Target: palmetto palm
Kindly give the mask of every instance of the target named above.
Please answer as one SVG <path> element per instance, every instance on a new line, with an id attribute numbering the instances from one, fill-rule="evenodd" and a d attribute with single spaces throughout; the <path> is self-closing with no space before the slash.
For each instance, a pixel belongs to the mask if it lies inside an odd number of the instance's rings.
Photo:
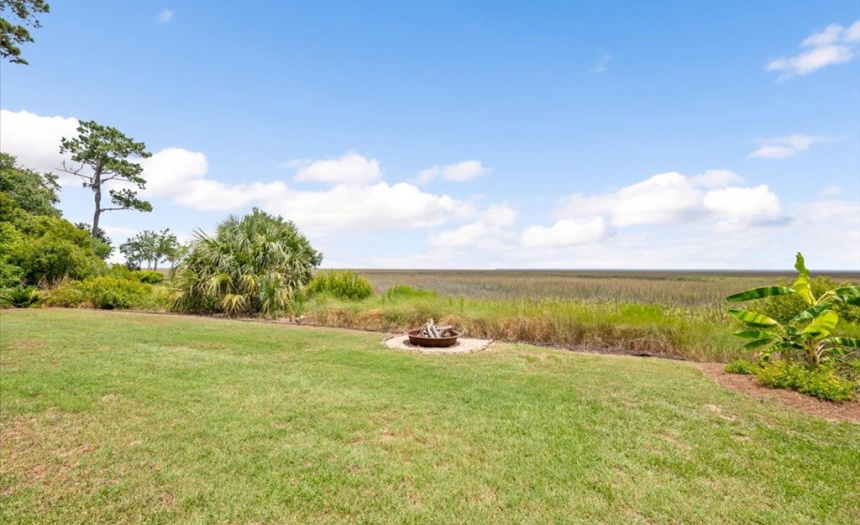
<path id="1" fill-rule="evenodd" d="M 322 262 L 322 254 L 313 249 L 305 236 L 300 233 L 292 222 L 268 214 L 255 208 L 251 213 L 241 218 L 231 216 L 218 225 L 215 236 L 197 231 L 190 252 L 177 269 L 174 280 L 171 307 L 181 311 L 216 313 L 225 313 L 229 315 L 270 314 L 275 312 L 291 310 L 297 298 L 312 277 L 312 270 Z"/>

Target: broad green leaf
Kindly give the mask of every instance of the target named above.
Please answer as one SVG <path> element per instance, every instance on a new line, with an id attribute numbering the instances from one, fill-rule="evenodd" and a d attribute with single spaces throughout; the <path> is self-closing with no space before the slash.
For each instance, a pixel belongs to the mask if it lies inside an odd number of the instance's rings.
<path id="1" fill-rule="evenodd" d="M 847 303 L 850 300 L 860 299 L 860 286 L 850 286 L 848 287 L 844 287 L 833 290 L 834 295 Z"/>
<path id="2" fill-rule="evenodd" d="M 802 297 L 805 302 L 810 305 L 814 304 L 814 297 L 812 294 L 808 276 L 799 276 L 796 280 L 792 285 L 792 287 L 800 297 Z"/>
<path id="3" fill-rule="evenodd" d="M 796 255 L 796 259 L 795 268 L 799 274 L 804 275 L 808 277 L 809 273 L 808 269 L 805 266 L 805 262 L 802 255 L 799 251 Z"/>
<path id="4" fill-rule="evenodd" d="M 763 287 L 747 290 L 727 297 L 726 300 L 732 302 L 740 302 L 763 298 L 766 297 L 783 295 L 795 293 L 795 290 L 791 288 L 778 286 L 772 286 L 768 287 Z"/>
<path id="5" fill-rule="evenodd" d="M 857 298 L 852 297 L 844 300 L 845 303 L 848 304 L 855 306 L 860 306 L 860 297 L 855 297 Z"/>
<path id="6" fill-rule="evenodd" d="M 808 305 L 813 305 L 815 301 L 811 289 L 809 279 L 809 272 L 805 266 L 804 259 L 801 253 L 797 252 L 795 268 L 799 274 L 792 287 L 803 299 Z"/>
<path id="7" fill-rule="evenodd" d="M 728 311 L 729 314 L 753 327 L 768 327 L 779 326 L 779 323 L 773 319 L 763 315 L 743 310 L 735 310 L 733 309 Z"/>
<path id="8" fill-rule="evenodd" d="M 804 329 L 803 333 L 810 334 L 814 334 L 823 337 L 829 335 L 837 325 L 839 320 L 838 315 L 832 311 L 826 311 L 816 318 Z"/>
<path id="9" fill-rule="evenodd" d="M 753 339 L 761 339 L 767 337 L 772 337 L 772 335 L 768 332 L 757 330 L 741 330 L 733 332 L 733 335 L 744 338 Z"/>
<path id="10" fill-rule="evenodd" d="M 839 346 L 855 348 L 860 348 L 860 339 L 855 338 L 843 337 L 834 337 L 827 340 L 831 344 Z"/>
<path id="11" fill-rule="evenodd" d="M 764 338 L 751 341 L 742 346 L 743 348 L 749 350 L 763 347 L 768 346 L 774 342 L 773 338 L 767 337 L 769 338 Z"/>
<path id="12" fill-rule="evenodd" d="M 824 312 L 830 309 L 832 303 L 829 302 L 813 306 L 812 306 L 801 312 L 794 317 L 790 322 L 791 323 L 803 320 L 807 320 L 816 318 Z"/>
<path id="13" fill-rule="evenodd" d="M 775 348 L 781 351 L 788 349 L 800 349 L 800 350 L 804 349 L 804 346 L 796 341 L 787 340 L 779 343 L 775 345 Z"/>

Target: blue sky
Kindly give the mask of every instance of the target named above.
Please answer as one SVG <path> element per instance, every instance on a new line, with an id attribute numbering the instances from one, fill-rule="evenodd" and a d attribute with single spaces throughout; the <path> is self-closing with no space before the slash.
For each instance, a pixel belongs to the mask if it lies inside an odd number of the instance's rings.
<path id="1" fill-rule="evenodd" d="M 247 2 L 242 4 L 203 2 L 56 2 L 23 50 L 30 66 L 0 65 L 0 149 L 17 155 L 23 164 L 44 170 L 59 165 L 58 138 L 74 133 L 77 118 L 110 125 L 145 143 L 155 155 L 144 163 L 154 213 L 110 212 L 101 221 L 117 243 L 139 230 L 169 228 L 188 239 L 196 228 L 209 231 L 229 213 L 239 214 L 257 206 L 295 221 L 325 255 L 324 267 L 518 268 L 788 268 L 799 249 L 813 268 L 860 270 L 860 4 L 853 1 L 753 2 Z M 91 197 L 71 181 L 62 191 L 64 214 L 73 221 L 91 220 Z"/>

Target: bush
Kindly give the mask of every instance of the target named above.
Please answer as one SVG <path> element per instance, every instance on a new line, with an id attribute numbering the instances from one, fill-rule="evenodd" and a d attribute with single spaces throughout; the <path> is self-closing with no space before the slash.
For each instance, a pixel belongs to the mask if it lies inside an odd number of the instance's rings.
<path id="1" fill-rule="evenodd" d="M 405 285 L 396 285 L 386 290 L 383 296 L 383 300 L 392 301 L 398 299 L 433 299 L 438 296 L 437 292 L 430 290 L 418 289 Z"/>
<path id="2" fill-rule="evenodd" d="M 152 294 L 152 289 L 150 285 L 112 276 L 102 276 L 89 279 L 79 283 L 77 287 L 83 294 L 86 299 L 93 307 L 101 309 L 125 309 L 144 304 Z"/>
<path id="3" fill-rule="evenodd" d="M 313 275 L 313 269 L 322 262 L 322 254 L 313 249 L 306 237 L 302 235 L 293 223 L 278 216 L 273 216 L 255 208 L 251 213 L 241 218 L 231 216 L 218 225 L 215 235 L 210 236 L 198 231 L 187 255 L 181 262 L 172 276 L 171 308 L 178 311 L 197 313 L 225 313 L 229 315 L 274 315 L 297 312 L 298 303 Z"/>
<path id="4" fill-rule="evenodd" d="M 756 375 L 756 380 L 760 383 L 771 388 L 781 388 L 792 389 L 821 399 L 839 402 L 853 399 L 858 388 L 858 383 L 840 377 L 835 370 L 823 367 L 817 370 L 810 370 L 798 364 L 782 360 L 778 360 L 763 365 Z"/>
<path id="5" fill-rule="evenodd" d="M 55 217 L 40 216 L 19 218 L 18 223 L 4 225 L 1 237 L 5 255 L 3 263 L 17 267 L 19 276 L 23 283 L 35 285 L 44 282 L 52 283 L 67 277 L 74 279 L 81 279 L 104 272 L 105 267 L 104 262 L 93 253 L 92 240 L 88 233 L 77 228 L 69 222 Z"/>
<path id="6" fill-rule="evenodd" d="M 26 308 L 37 305 L 39 303 L 41 296 L 40 292 L 36 288 L 32 286 L 23 287 L 19 286 L 0 293 L 0 298 L 4 303 L 16 308 Z"/>
<path id="7" fill-rule="evenodd" d="M 340 299 L 347 300 L 361 300 L 372 296 L 374 292 L 373 287 L 369 280 L 354 272 L 350 271 L 327 271 L 318 273 L 311 281 L 308 286 L 308 293 L 311 295 L 327 294 Z"/>
<path id="8" fill-rule="evenodd" d="M 66 279 L 47 291 L 47 296 L 44 302 L 47 306 L 70 308 L 76 308 L 84 306 L 87 302 L 87 297 L 79 288 L 79 282 Z"/>
<path id="9" fill-rule="evenodd" d="M 124 265 L 115 263 L 110 266 L 109 270 L 105 274 L 105 275 L 123 279 L 131 280 L 135 280 L 139 281 L 135 275 L 135 271 L 130 269 Z"/>
<path id="10" fill-rule="evenodd" d="M 161 283 L 165 280 L 164 276 L 161 272 L 149 270 L 135 270 L 129 269 L 126 265 L 118 264 L 113 264 L 105 275 L 123 279 L 150 284 L 157 284 Z"/>
<path id="11" fill-rule="evenodd" d="M 143 283 L 152 284 L 157 284 L 161 283 L 165 280 L 164 276 L 161 272 L 149 270 L 145 271 L 140 270 L 131 272 L 134 278 Z"/>
<path id="12" fill-rule="evenodd" d="M 728 373 L 747 375 L 754 375 L 760 371 L 762 365 L 747 360 L 739 359 L 725 366 L 724 371 Z"/>

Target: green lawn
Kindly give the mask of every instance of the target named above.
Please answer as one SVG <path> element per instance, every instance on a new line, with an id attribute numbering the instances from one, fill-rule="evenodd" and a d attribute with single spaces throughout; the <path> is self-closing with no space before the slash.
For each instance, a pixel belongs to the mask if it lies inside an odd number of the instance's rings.
<path id="1" fill-rule="evenodd" d="M 857 524 L 860 520 L 860 424 L 830 422 L 723 390 L 688 363 L 663 360 L 578 354 L 522 345 L 498 345 L 483 353 L 458 356 L 423 356 L 383 349 L 376 334 L 181 317 L 80 310 L 27 310 L 0 313 L 0 436 L 0 523 L 535 523 L 687 523 Z"/>

